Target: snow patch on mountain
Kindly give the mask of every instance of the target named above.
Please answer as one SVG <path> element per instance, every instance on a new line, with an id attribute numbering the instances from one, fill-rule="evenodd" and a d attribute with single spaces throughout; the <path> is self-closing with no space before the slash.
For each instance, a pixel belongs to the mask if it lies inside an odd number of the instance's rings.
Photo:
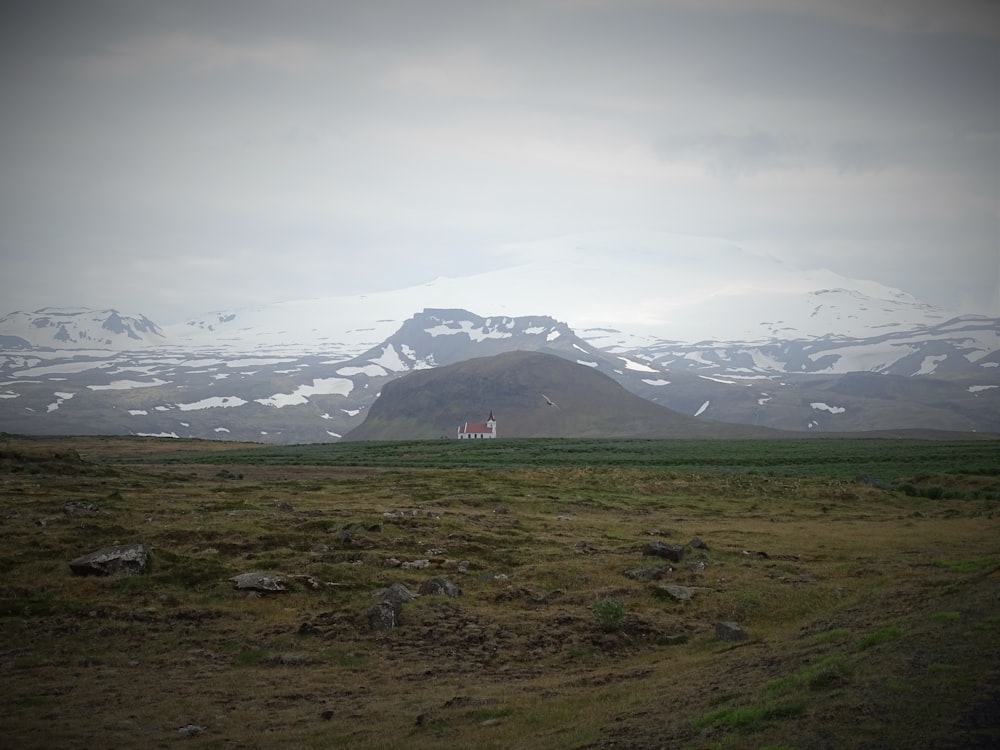
<path id="1" fill-rule="evenodd" d="M 255 399 L 256 402 L 266 406 L 272 406 L 277 408 L 308 403 L 310 396 L 336 394 L 344 396 L 348 396 L 353 389 L 353 381 L 345 378 L 321 378 L 313 380 L 311 385 L 300 385 L 290 393 L 278 393 L 264 399 Z"/>
<path id="2" fill-rule="evenodd" d="M 465 334 L 473 341 L 483 341 L 489 339 L 500 339 L 512 337 L 512 332 L 508 331 L 493 329 L 484 330 L 476 328 L 472 322 L 468 321 L 459 321 L 450 323 L 443 323 L 425 330 L 430 336 Z"/>
<path id="3" fill-rule="evenodd" d="M 211 408 L 231 408 L 244 405 L 249 402 L 237 396 L 216 396 L 189 403 L 180 403 L 176 404 L 177 408 L 183 411 L 199 410 Z"/>
<path id="4" fill-rule="evenodd" d="M 832 414 L 840 414 L 846 412 L 846 408 L 842 407 L 832 406 L 822 402 L 810 402 L 810 407 L 815 410 L 822 410 L 827 411 Z"/>
<path id="5" fill-rule="evenodd" d="M 154 387 L 167 384 L 169 381 L 163 380 L 155 377 L 152 381 L 123 380 L 119 380 L 103 385 L 88 385 L 87 388 L 94 391 L 119 390 L 124 390 Z"/>
<path id="6" fill-rule="evenodd" d="M 336 374 L 348 377 L 359 375 L 365 375 L 369 377 L 381 377 L 387 374 L 386 369 L 376 364 L 367 364 L 369 365 L 343 367 L 336 370 Z"/>

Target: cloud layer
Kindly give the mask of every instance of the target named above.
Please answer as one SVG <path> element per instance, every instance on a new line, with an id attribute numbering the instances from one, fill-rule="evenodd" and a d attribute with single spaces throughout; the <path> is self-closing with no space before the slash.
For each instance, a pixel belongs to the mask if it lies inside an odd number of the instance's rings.
<path id="1" fill-rule="evenodd" d="M 205 310 L 297 298 L 369 292 L 502 267 L 516 261 L 509 248 L 527 242 L 544 254 L 546 239 L 592 232 L 606 238 L 635 231 L 716 237 L 803 268 L 820 268 L 897 287 L 933 303 L 1000 314 L 1000 12 L 994 2 L 864 2 L 567 0 L 497 3 L 437 2 L 131 2 L 107 0 L 86 3 L 21 3 L 0 31 L 0 247 L 6 270 L 0 291 L 9 309 L 57 304 L 115 306 L 168 322 Z M 665 280 L 690 260 L 671 243 L 657 257 Z"/>

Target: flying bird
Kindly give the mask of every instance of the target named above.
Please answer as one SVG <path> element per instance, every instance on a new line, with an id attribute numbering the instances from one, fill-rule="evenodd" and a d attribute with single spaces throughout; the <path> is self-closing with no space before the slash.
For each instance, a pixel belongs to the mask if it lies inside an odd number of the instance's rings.
<path id="1" fill-rule="evenodd" d="M 555 403 L 544 394 L 541 394 L 545 400 L 546 404 L 550 406 L 557 408 L 559 408 L 557 404 Z"/>

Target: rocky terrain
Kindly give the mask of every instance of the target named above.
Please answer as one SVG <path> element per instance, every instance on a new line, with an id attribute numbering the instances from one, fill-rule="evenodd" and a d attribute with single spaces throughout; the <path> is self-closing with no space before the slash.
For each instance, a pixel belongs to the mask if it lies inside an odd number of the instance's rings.
<path id="1" fill-rule="evenodd" d="M 0 481 L 4 497 L 0 631 L 3 638 L 0 732 L 16 748 L 165 746 L 180 741 L 199 747 L 509 748 L 798 747 L 993 747 L 997 741 L 999 561 L 995 451 L 965 444 L 888 442 L 862 454 L 843 441 L 827 442 L 824 465 L 810 463 L 795 441 L 796 469 L 748 472 L 738 444 L 719 443 L 701 472 L 638 468 L 560 441 L 510 443 L 497 468 L 403 469 L 370 445 L 342 443 L 332 455 L 233 443 L 132 438 L 29 439 L 5 437 L 0 442 Z M 470 449 L 468 461 L 489 446 L 428 441 L 397 445 L 402 462 L 441 446 Z M 878 478 L 837 479 L 846 460 L 863 467 L 878 457 Z M 515 445 L 542 451 L 517 457 Z"/>

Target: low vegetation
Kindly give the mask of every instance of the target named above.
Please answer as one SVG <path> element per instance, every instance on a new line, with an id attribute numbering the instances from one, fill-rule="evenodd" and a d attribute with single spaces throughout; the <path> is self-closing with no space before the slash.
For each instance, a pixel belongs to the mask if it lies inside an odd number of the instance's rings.
<path id="1" fill-rule="evenodd" d="M 3 639 L 0 732 L 10 747 L 164 747 L 179 742 L 198 748 L 637 748 L 988 747 L 1000 742 L 995 719 L 1000 686 L 1000 457 L 996 442 L 810 440 L 763 443 L 706 441 L 440 441 L 279 447 L 119 438 L 3 438 L 1 442 L 0 635 Z M 142 542 L 151 550 L 151 567 L 143 575 L 87 577 L 72 574 L 68 561 L 106 546 Z M 373 629 L 367 614 L 383 589 L 399 582 L 414 592 L 434 577 L 459 585 L 461 595 L 425 594 L 402 604 L 396 628 Z M 286 591 L 247 594 L 229 579 L 253 570 L 280 578 Z M 652 540 L 684 547 L 680 561 L 643 554 Z M 721 639 L 718 623 L 739 623 L 746 639 Z M 937 485 L 942 493 L 910 492 Z"/>

